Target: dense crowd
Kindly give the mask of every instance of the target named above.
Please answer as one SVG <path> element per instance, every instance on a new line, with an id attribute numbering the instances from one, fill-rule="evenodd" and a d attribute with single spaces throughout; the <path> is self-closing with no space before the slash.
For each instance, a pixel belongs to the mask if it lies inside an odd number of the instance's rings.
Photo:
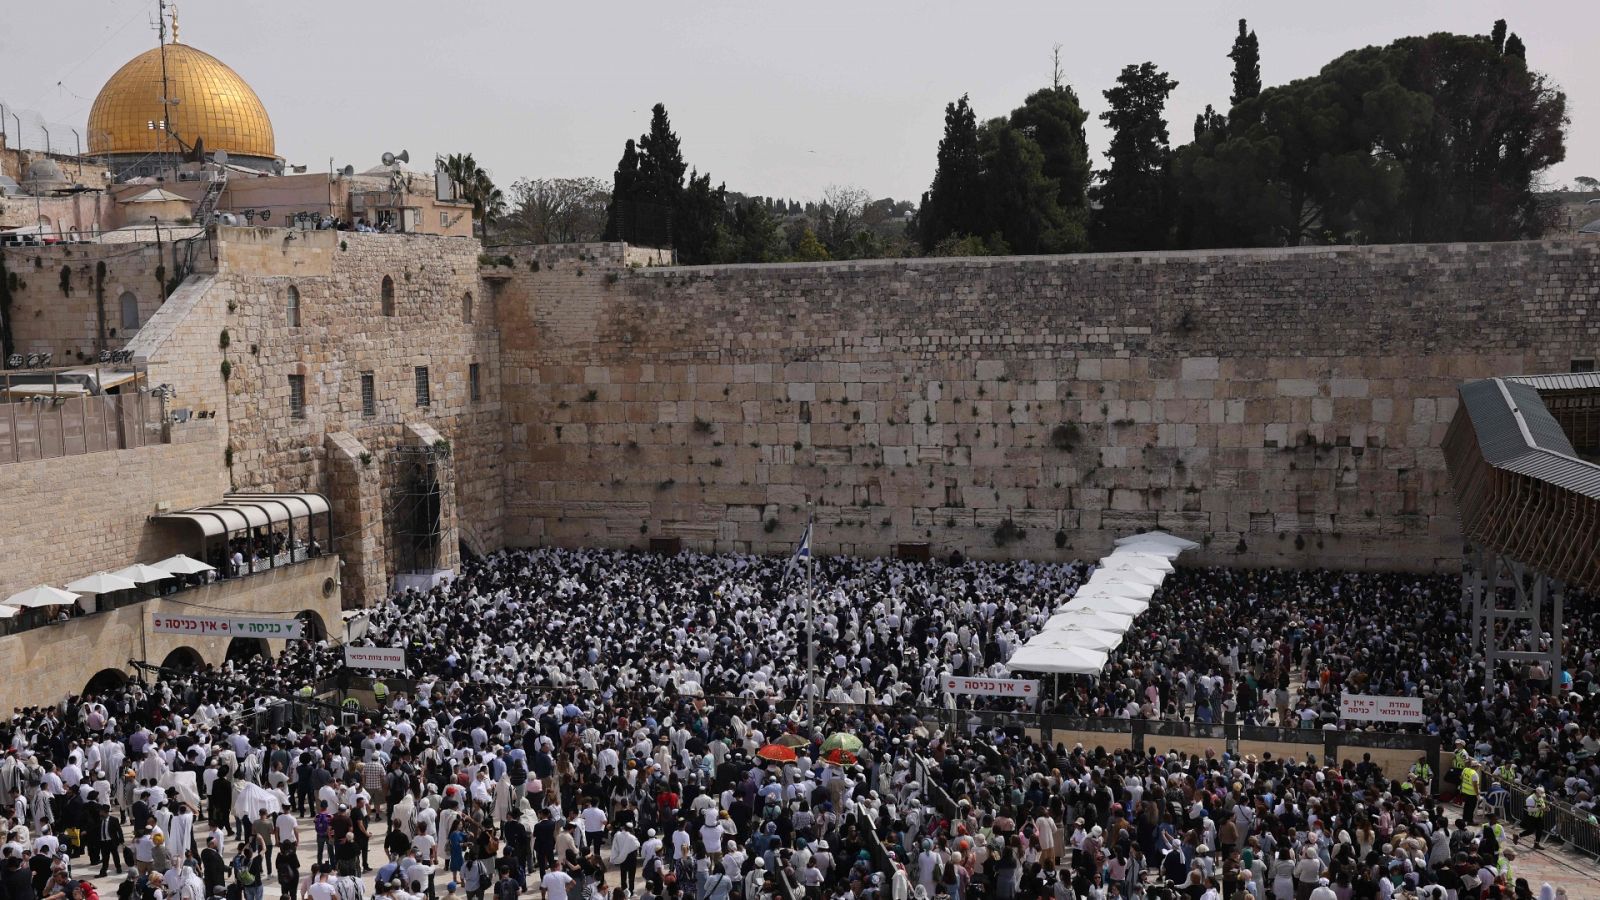
<path id="1" fill-rule="evenodd" d="M 947 729 L 918 717 L 941 704 L 940 673 L 1006 675 L 1005 661 L 1088 576 L 1086 565 L 965 562 L 954 565 L 834 558 L 814 562 L 819 720 L 806 721 L 805 583 L 779 559 L 546 550 L 500 553 L 430 593 L 405 592 L 370 613 L 366 643 L 406 648 L 408 689 L 352 719 L 271 718 L 265 708 L 339 669 L 341 651 L 326 644 L 290 643 L 276 659 L 252 658 L 17 713 L 0 730 L 7 752 L 0 768 L 10 839 L 0 853 L 0 900 L 85 900 L 75 848 L 103 871 L 131 866 L 125 900 L 201 900 L 221 892 L 261 900 L 265 882 L 309 900 L 440 897 L 745 898 L 1102 898 L 1184 893 L 1196 900 L 1243 896 L 1281 900 L 1364 900 L 1404 892 L 1448 898 L 1532 895 L 1515 877 L 1515 840 L 1543 837 L 1536 815 L 1514 828 L 1491 803 L 1451 820 L 1419 771 L 1385 772 L 1372 763 L 1117 751 L 1037 744 L 1020 727 Z M 1461 638 L 1459 584 L 1432 577 L 1179 568 L 1099 678 L 1062 679 L 1042 712 L 1334 726 L 1339 691 L 1423 695 L 1433 728 L 1488 777 L 1520 779 L 1585 806 L 1594 780 L 1593 621 L 1582 618 L 1569 628 L 1574 676 L 1566 703 L 1545 702 L 1537 669 L 1500 673 L 1498 692 L 1485 699 Z"/>

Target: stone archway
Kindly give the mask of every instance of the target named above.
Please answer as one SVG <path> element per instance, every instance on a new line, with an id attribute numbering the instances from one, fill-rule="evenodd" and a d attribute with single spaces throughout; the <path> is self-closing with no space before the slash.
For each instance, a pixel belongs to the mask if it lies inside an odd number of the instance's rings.
<path id="1" fill-rule="evenodd" d="M 203 667 L 204 663 L 202 656 L 197 650 L 186 646 L 181 646 L 168 653 L 161 664 L 162 669 L 184 672 L 191 672 L 196 671 Z"/>
<path id="2" fill-rule="evenodd" d="M 261 638 L 241 637 L 235 637 L 229 643 L 225 658 L 228 661 L 237 663 L 246 661 L 256 657 L 271 657 L 271 652 L 267 641 Z"/>
<path id="3" fill-rule="evenodd" d="M 101 670 L 89 679 L 82 692 L 82 696 L 99 696 L 123 688 L 129 681 L 128 675 L 120 669 L 107 668 Z"/>
<path id="4" fill-rule="evenodd" d="M 295 618 L 303 622 L 305 626 L 304 632 L 306 639 L 312 642 L 328 640 L 328 631 L 323 617 L 315 610 L 307 609 L 297 614 Z"/>

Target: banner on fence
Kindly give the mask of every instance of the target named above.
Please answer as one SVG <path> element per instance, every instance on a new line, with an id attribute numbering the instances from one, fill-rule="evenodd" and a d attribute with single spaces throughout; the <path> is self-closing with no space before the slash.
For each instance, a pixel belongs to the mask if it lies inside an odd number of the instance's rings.
<path id="1" fill-rule="evenodd" d="M 1376 721 L 1410 723 L 1425 723 L 1421 697 L 1413 697 L 1349 694 L 1341 695 L 1341 718 L 1359 721 Z"/>
<path id="2" fill-rule="evenodd" d="M 971 695 L 1012 697 L 1032 700 L 1039 696 L 1039 681 L 1033 680 L 979 678 L 946 675 L 942 680 L 944 690 L 950 694 L 966 694 Z"/>
<path id="3" fill-rule="evenodd" d="M 209 616 L 163 613 L 153 613 L 152 618 L 152 631 L 156 633 L 180 634 L 194 636 L 241 637 L 257 637 L 267 639 L 304 639 L 304 622 L 294 618 L 285 619 Z"/>
<path id="4" fill-rule="evenodd" d="M 347 668 L 355 668 L 397 670 L 405 670 L 405 652 L 403 648 L 352 646 L 347 644 L 344 648 L 345 664 Z"/>

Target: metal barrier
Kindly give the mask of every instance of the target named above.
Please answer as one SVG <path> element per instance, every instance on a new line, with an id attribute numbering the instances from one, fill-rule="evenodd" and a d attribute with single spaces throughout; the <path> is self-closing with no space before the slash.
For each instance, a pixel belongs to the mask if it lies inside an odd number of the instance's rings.
<path id="1" fill-rule="evenodd" d="M 1561 844 L 1600 861 L 1600 822 L 1594 815 L 1554 798 L 1547 798 L 1544 826 L 1545 841 Z M 1517 826 L 1519 831 L 1525 818 L 1527 798 L 1535 789 L 1527 785 L 1515 781 L 1501 784 L 1507 789 L 1501 799 L 1489 800 L 1490 795 L 1484 795 L 1487 806 L 1499 815 L 1508 829 Z"/>

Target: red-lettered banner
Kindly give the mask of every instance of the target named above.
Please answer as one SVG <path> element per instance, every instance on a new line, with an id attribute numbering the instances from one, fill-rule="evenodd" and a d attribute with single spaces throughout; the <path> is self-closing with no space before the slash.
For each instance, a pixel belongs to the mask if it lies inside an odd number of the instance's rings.
<path id="1" fill-rule="evenodd" d="M 346 644 L 344 648 L 345 664 L 347 668 L 355 668 L 397 670 L 405 670 L 405 652 L 403 648 L 397 648 L 354 646 Z"/>
<path id="2" fill-rule="evenodd" d="M 190 615 L 179 613 L 153 613 L 151 619 L 151 632 L 195 636 L 242 637 L 257 637 L 271 639 L 299 640 L 304 638 L 304 623 L 298 619 L 281 619 Z"/>
<path id="3" fill-rule="evenodd" d="M 954 694 L 1013 697 L 1032 700 L 1039 695 L 1039 682 L 1035 680 L 1017 680 L 967 677 L 945 675 L 942 679 L 943 688 L 947 693 Z"/>
<path id="4" fill-rule="evenodd" d="M 1341 718 L 1359 721 L 1378 721 L 1422 724 L 1426 721 L 1421 698 L 1415 697 L 1347 694 L 1341 695 Z"/>

